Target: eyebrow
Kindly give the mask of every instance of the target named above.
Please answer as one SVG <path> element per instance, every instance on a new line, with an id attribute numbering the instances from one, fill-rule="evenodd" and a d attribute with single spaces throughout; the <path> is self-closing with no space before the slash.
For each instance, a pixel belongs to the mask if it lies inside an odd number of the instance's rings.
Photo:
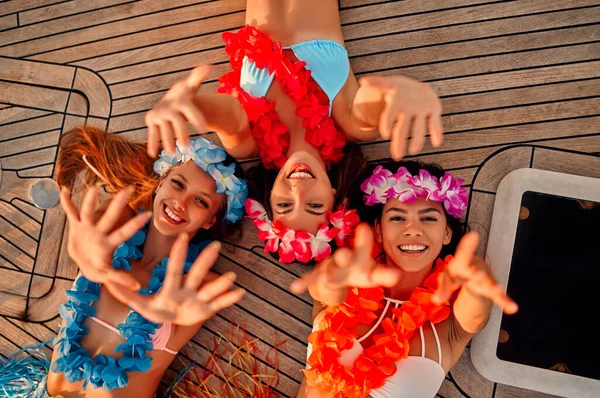
<path id="1" fill-rule="evenodd" d="M 433 208 L 428 208 L 419 211 L 418 214 L 423 214 L 431 212 L 436 212 L 440 214 L 442 213 L 437 209 Z M 391 207 L 385 212 L 388 213 L 394 211 L 406 214 L 407 212 L 406 210 L 401 208 Z"/>

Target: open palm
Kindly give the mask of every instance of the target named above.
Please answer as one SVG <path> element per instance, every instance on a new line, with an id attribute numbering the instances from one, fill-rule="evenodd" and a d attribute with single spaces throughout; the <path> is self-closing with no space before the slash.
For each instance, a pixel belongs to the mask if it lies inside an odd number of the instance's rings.
<path id="1" fill-rule="evenodd" d="M 188 239 L 186 234 L 181 234 L 174 243 L 171 250 L 164 283 L 158 293 L 152 296 L 143 295 L 132 291 L 118 284 L 110 283 L 106 285 L 111 294 L 150 321 L 161 323 L 170 322 L 185 326 L 193 325 L 204 321 L 208 319 L 220 310 L 236 303 L 243 297 L 245 291 L 241 289 L 231 291 L 230 289 L 235 279 L 235 274 L 231 273 L 226 274 L 205 283 L 210 268 L 216 260 L 220 249 L 220 242 L 214 242 L 205 248 L 194 262 L 187 276 L 183 277 L 184 265 L 187 251 Z"/>

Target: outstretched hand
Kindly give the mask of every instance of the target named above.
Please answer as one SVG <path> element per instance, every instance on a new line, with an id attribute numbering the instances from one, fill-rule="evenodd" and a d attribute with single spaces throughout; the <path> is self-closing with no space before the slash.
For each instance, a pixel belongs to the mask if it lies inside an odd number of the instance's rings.
<path id="1" fill-rule="evenodd" d="M 376 263 L 371 254 L 373 243 L 373 234 L 368 224 L 362 223 L 356 229 L 354 249 L 340 248 L 332 256 L 316 265 L 313 271 L 307 273 L 292 283 L 290 290 L 297 294 L 304 293 L 309 287 L 319 285 L 329 289 L 341 289 L 347 287 L 369 288 L 380 286 L 390 287 L 396 284 L 399 278 L 399 270 L 384 267 Z"/>
<path id="2" fill-rule="evenodd" d="M 479 241 L 479 237 L 477 233 L 473 232 L 469 232 L 460 241 L 454 256 L 443 273 L 439 275 L 438 285 L 438 289 L 434 295 L 433 300 L 439 303 L 448 300 L 454 291 L 462 287 L 466 289 L 475 296 L 479 296 L 490 300 L 501 308 L 506 314 L 513 314 L 518 311 L 518 307 L 516 303 L 506 295 L 502 286 L 498 285 L 491 273 L 490 268 L 483 259 L 475 254 Z"/>
<path id="3" fill-rule="evenodd" d="M 147 149 L 150 156 L 154 157 L 158 155 L 159 144 L 162 140 L 163 145 L 167 152 L 174 153 L 176 149 L 175 144 L 176 138 L 184 145 L 189 144 L 189 129 L 185 121 L 190 122 L 199 133 L 205 132 L 207 128 L 205 117 L 195 104 L 193 100 L 202 83 L 206 78 L 211 68 L 207 65 L 202 65 L 195 68 L 186 79 L 175 83 L 151 110 L 146 113 L 145 122 L 148 128 L 148 136 Z"/>
<path id="4" fill-rule="evenodd" d="M 125 288 L 118 284 L 109 283 L 106 286 L 112 295 L 150 321 L 161 323 L 170 322 L 185 326 L 197 324 L 208 319 L 220 310 L 236 303 L 242 298 L 245 293 L 243 289 L 230 290 L 236 275 L 230 272 L 208 282 L 207 273 L 218 257 L 220 246 L 220 242 L 213 242 L 205 248 L 194 262 L 187 276 L 183 276 L 184 266 L 188 244 L 188 238 L 186 234 L 181 234 L 172 246 L 163 285 L 157 294 L 151 296 L 143 295 Z"/>
<path id="5" fill-rule="evenodd" d="M 439 98 L 433 89 L 429 84 L 420 82 L 404 76 L 390 76 L 373 75 L 360 78 L 360 84 L 380 91 L 385 103 L 383 110 L 380 116 L 379 129 L 381 137 L 385 139 L 390 139 L 390 153 L 393 159 L 398 161 L 405 156 L 408 137 L 412 138 L 408 150 L 409 154 L 414 155 L 423 149 L 425 141 L 426 131 L 429 130 L 431 143 L 435 147 L 441 146 L 443 139 L 443 130 L 441 118 L 442 106 Z"/>
<path id="6" fill-rule="evenodd" d="M 75 262 L 84 276 L 90 281 L 104 284 L 111 281 L 123 285 L 130 289 L 139 288 L 139 283 L 130 275 L 126 272 L 115 270 L 112 264 L 112 257 L 118 245 L 126 241 L 145 225 L 152 215 L 152 211 L 138 214 L 123 225 L 115 229 L 120 216 L 127 205 L 127 201 L 132 192 L 131 187 L 117 193 L 100 219 L 96 223 L 94 216 L 97 204 L 98 192 L 97 187 L 91 187 L 84 197 L 80 213 L 70 198 L 70 193 L 63 188 L 60 194 L 60 202 L 67 217 L 69 228 L 67 249 L 70 256 Z"/>

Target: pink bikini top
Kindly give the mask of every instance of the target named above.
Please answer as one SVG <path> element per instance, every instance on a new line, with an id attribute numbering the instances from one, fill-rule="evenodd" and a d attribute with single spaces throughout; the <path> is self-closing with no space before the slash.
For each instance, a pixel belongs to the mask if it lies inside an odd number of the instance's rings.
<path id="1" fill-rule="evenodd" d="M 153 349 L 167 352 L 174 355 L 177 355 L 178 351 L 170 350 L 167 346 L 169 340 L 171 335 L 172 327 L 172 323 L 163 323 L 160 328 L 156 330 L 155 334 L 151 335 L 152 339 Z M 120 332 L 115 327 L 96 317 L 88 317 L 97 323 L 112 331 L 117 334 Z M 80 272 L 77 277 L 81 276 Z"/>
<path id="2" fill-rule="evenodd" d="M 151 335 L 152 339 L 153 349 L 167 352 L 171 354 L 175 355 L 179 352 L 168 349 L 166 346 L 170 338 L 172 327 L 172 323 L 163 323 L 159 329 L 157 329 L 155 334 Z M 113 326 L 95 317 L 89 317 L 94 321 L 99 324 L 116 333 L 119 334 L 119 331 Z"/>

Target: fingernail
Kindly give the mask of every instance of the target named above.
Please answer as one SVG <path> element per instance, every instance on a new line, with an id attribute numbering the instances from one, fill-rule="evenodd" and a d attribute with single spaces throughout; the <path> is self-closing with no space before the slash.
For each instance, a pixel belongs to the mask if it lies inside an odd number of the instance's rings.
<path id="1" fill-rule="evenodd" d="M 215 249 L 220 251 L 221 247 L 222 246 L 220 241 L 212 241 L 210 245 L 215 248 Z"/>
<path id="2" fill-rule="evenodd" d="M 230 272 L 228 272 L 223 275 L 232 281 L 235 281 L 237 277 L 237 276 L 234 272 L 228 271 Z"/>

